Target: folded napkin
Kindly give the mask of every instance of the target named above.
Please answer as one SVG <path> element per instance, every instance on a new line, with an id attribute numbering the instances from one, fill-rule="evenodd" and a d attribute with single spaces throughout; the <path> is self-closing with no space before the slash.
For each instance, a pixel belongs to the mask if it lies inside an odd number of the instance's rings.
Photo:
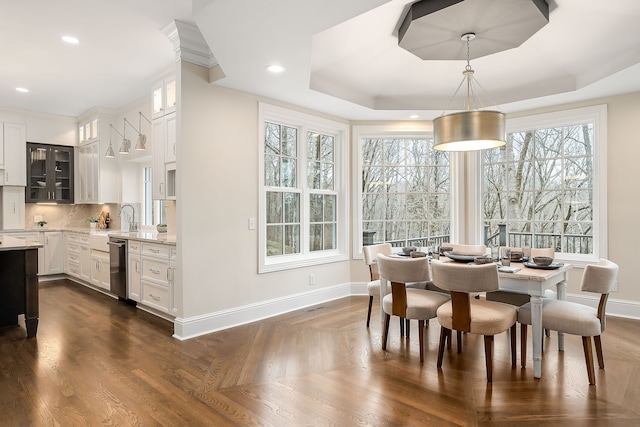
<path id="1" fill-rule="evenodd" d="M 520 270 L 522 268 L 507 266 L 500 265 L 499 264 L 498 269 L 499 272 L 514 273 Z"/>

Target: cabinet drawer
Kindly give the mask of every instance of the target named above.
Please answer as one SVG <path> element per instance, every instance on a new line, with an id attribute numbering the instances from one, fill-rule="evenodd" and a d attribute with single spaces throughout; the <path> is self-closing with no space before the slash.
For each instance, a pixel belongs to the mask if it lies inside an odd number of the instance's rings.
<path id="1" fill-rule="evenodd" d="M 163 258 L 168 259 L 169 255 L 169 246 L 143 242 L 141 251 L 143 255 L 159 257 Z"/>
<path id="2" fill-rule="evenodd" d="M 133 253 L 140 253 L 141 246 L 141 242 L 137 241 L 129 240 L 128 245 L 128 252 Z"/>
<path id="3" fill-rule="evenodd" d="M 67 260 L 69 264 L 74 263 L 80 264 L 80 256 L 78 252 L 75 253 L 69 252 L 67 254 Z"/>
<path id="4" fill-rule="evenodd" d="M 89 235 L 83 234 L 82 233 L 79 237 L 79 240 L 81 244 L 87 245 L 91 242 L 90 241 Z"/>
<path id="5" fill-rule="evenodd" d="M 77 242 L 67 242 L 67 253 L 79 253 L 80 251 L 80 244 Z"/>
<path id="6" fill-rule="evenodd" d="M 142 267 L 142 279 L 148 279 L 168 287 L 168 261 L 157 260 L 143 257 L 141 261 Z"/>
<path id="7" fill-rule="evenodd" d="M 168 313 L 169 307 L 169 290 L 166 288 L 159 287 L 147 282 L 142 281 L 142 286 L 142 296 L 141 294 L 142 303 L 149 306 Z"/>
<path id="8" fill-rule="evenodd" d="M 76 277 L 80 277 L 80 267 L 78 262 L 68 262 L 68 269 L 67 273 L 72 276 Z"/>
<path id="9" fill-rule="evenodd" d="M 68 234 L 67 232 L 67 241 L 70 242 L 79 242 L 79 236 L 78 234 L 69 232 Z"/>

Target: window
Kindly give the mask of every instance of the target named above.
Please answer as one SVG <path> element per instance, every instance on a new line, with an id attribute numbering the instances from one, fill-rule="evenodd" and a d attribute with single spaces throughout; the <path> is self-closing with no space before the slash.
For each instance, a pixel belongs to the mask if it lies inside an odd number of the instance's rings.
<path id="1" fill-rule="evenodd" d="M 359 252 L 363 244 L 389 242 L 396 246 L 428 246 L 430 240 L 441 242 L 449 240 L 451 210 L 449 153 L 433 150 L 433 138 L 427 135 L 427 130 L 413 131 L 395 131 L 391 128 L 359 126 L 355 130 L 358 146 L 360 198 L 358 202 L 358 211 L 360 215 L 358 235 L 353 237 L 355 242 L 362 242 L 353 249 Z"/>
<path id="2" fill-rule="evenodd" d="M 265 104 L 260 104 L 261 125 L 260 146 L 260 177 L 262 190 L 260 200 L 260 224 L 263 231 L 260 235 L 260 272 L 271 271 L 342 260 L 346 260 L 347 231 L 346 150 L 347 125 Z"/>
<path id="3" fill-rule="evenodd" d="M 507 145 L 483 152 L 483 207 L 488 236 L 496 236 L 501 223 L 506 230 L 507 246 L 553 247 L 558 252 L 577 259 L 586 259 L 603 256 L 602 238 L 606 240 L 606 223 L 602 221 L 606 211 L 604 193 L 605 161 L 604 141 L 606 118 L 606 110 L 602 106 L 512 120 L 507 123 L 508 130 Z"/>

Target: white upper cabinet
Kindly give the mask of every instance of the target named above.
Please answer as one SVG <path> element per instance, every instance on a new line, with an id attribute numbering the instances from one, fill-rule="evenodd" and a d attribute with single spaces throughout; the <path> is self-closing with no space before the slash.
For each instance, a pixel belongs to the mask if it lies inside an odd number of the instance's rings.
<path id="1" fill-rule="evenodd" d="M 152 93 L 152 118 L 155 119 L 176 111 L 176 81 L 174 77 L 169 77 L 159 81 L 153 86 Z"/>
<path id="2" fill-rule="evenodd" d="M 109 125 L 116 124 L 116 116 L 99 112 L 82 117 L 79 122 L 79 135 L 80 139 L 78 153 L 78 178 L 76 182 L 77 191 L 76 196 L 77 203 L 91 204 L 102 203 L 119 203 L 119 187 L 118 162 L 117 158 L 107 158 L 105 154 L 110 142 L 111 129 Z M 116 132 L 112 139 L 114 150 L 118 149 L 121 139 Z"/>
<path id="3" fill-rule="evenodd" d="M 4 123 L 0 125 L 2 128 L 0 139 L 0 169 L 4 170 L 2 178 L 3 185 L 10 186 L 26 186 L 26 126 L 22 124 Z"/>

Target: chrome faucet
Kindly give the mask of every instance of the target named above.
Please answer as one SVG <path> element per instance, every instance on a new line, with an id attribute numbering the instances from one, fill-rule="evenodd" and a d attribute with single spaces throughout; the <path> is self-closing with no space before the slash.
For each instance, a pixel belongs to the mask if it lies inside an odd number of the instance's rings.
<path id="1" fill-rule="evenodd" d="M 129 221 L 129 232 L 136 232 L 138 229 L 137 223 L 135 223 L 135 209 L 133 205 L 129 204 L 123 204 L 120 209 L 119 214 L 121 217 L 123 211 L 125 207 L 130 207 L 132 211 L 132 213 L 131 217 Z"/>

